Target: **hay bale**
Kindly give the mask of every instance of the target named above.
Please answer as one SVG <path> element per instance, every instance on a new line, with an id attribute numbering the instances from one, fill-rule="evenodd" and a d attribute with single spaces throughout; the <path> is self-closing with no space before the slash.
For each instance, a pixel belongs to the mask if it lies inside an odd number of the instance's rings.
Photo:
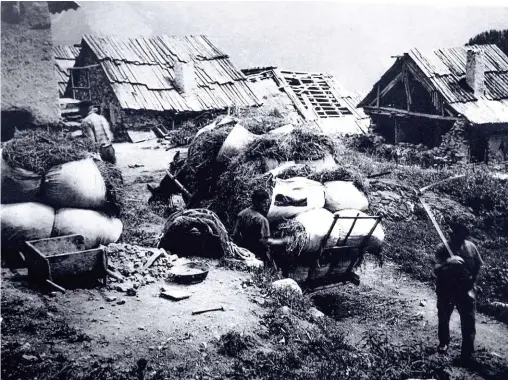
<path id="1" fill-rule="evenodd" d="M 191 192 L 200 192 L 200 207 L 209 207 L 221 217 L 228 229 L 232 229 L 238 213 L 251 204 L 251 193 L 256 188 L 265 188 L 270 194 L 274 186 L 274 182 L 270 180 L 270 175 L 266 173 L 268 169 L 267 162 L 322 160 L 334 153 L 334 145 L 332 140 L 327 136 L 315 132 L 308 128 L 297 127 L 288 134 L 276 135 L 264 135 L 256 141 L 248 145 L 244 152 L 226 164 L 217 163 L 216 157 L 232 128 L 228 127 L 219 127 L 210 132 L 204 132 L 195 138 L 189 149 L 189 156 L 186 166 L 194 172 L 188 187 Z"/>
<path id="2" fill-rule="evenodd" d="M 10 203 L 33 202 L 37 200 L 42 180 L 42 176 L 36 173 L 20 168 L 13 167 L 7 163 L 4 159 L 2 159 L 1 168 L 1 204 Z"/>
<path id="3" fill-rule="evenodd" d="M 86 249 L 92 249 L 98 247 L 100 244 L 107 245 L 118 241 L 123 229 L 123 224 L 119 219 L 109 217 L 102 213 L 93 210 L 69 208 L 62 208 L 57 211 L 51 235 L 53 237 L 75 234 L 79 234 L 83 236 L 85 240 L 85 245 Z"/>
<path id="4" fill-rule="evenodd" d="M 244 162 L 239 156 L 231 163 L 225 171 L 221 174 L 217 183 L 216 191 L 213 198 L 209 204 L 210 209 L 216 212 L 224 222 L 228 230 L 232 230 L 239 212 L 245 208 L 251 206 L 251 195 L 254 190 L 258 188 L 263 188 L 271 195 L 274 184 L 268 175 L 264 175 L 262 165 L 258 162 Z"/>
<path id="5" fill-rule="evenodd" d="M 230 161 L 236 156 L 244 152 L 244 150 L 248 148 L 249 145 L 258 140 L 261 137 L 250 132 L 246 128 L 239 124 L 236 124 L 225 140 L 217 156 L 217 160 L 220 162 Z"/>
<path id="6" fill-rule="evenodd" d="M 333 222 L 333 214 L 327 210 L 321 208 L 308 211 L 298 215 L 294 218 L 286 221 L 277 226 L 275 234 L 279 237 L 290 237 L 290 243 L 286 248 L 289 253 L 300 255 L 302 253 L 313 254 L 319 252 L 325 236 L 328 232 Z M 336 226 L 325 244 L 325 248 L 330 248 L 336 245 L 341 235 L 341 230 Z"/>
<path id="7" fill-rule="evenodd" d="M 47 171 L 41 186 L 41 198 L 43 202 L 57 208 L 61 208 L 66 207 L 98 209 L 106 205 L 106 189 L 105 182 L 101 173 L 92 159 L 85 159 L 83 160 L 75 161 L 56 166 Z"/>
<path id="8" fill-rule="evenodd" d="M 347 181 L 330 181 L 324 183 L 325 191 L 325 208 L 333 213 L 345 209 L 354 209 L 363 211 L 367 210 L 369 205 L 368 200 L 365 195 L 354 186 L 353 182 Z"/>
<path id="9" fill-rule="evenodd" d="M 102 161 L 95 161 L 96 166 L 101 174 L 106 186 L 106 205 L 101 209 L 107 216 L 114 216 L 122 218 L 124 213 L 128 206 L 128 203 L 122 173 L 116 166 L 110 163 Z"/>
<path id="10" fill-rule="evenodd" d="M 58 165 L 87 158 L 92 154 L 98 152 L 97 146 L 90 139 L 82 138 L 72 139 L 62 132 L 50 131 L 42 129 L 32 129 L 16 133 L 13 139 L 9 140 L 5 145 L 2 152 L 2 156 L 9 166 L 23 169 L 34 172 L 40 175 L 44 174 L 51 168 Z"/>
<path id="11" fill-rule="evenodd" d="M 4 249 L 12 245 L 20 244 L 27 240 L 32 240 L 45 238 L 49 238 L 55 221 L 55 212 L 53 208 L 40 203 L 30 202 L 25 203 L 21 203 L 2 205 L 0 210 L 1 228 L 1 243 Z"/>
<path id="12" fill-rule="evenodd" d="M 263 159 L 274 159 L 280 162 L 289 161 L 311 161 L 324 159 L 329 155 L 334 153 L 334 144 L 330 137 L 320 133 L 317 133 L 307 128 L 298 127 L 288 134 L 276 135 L 266 135 L 249 145 L 245 154 L 245 159 L 251 161 Z"/>
<path id="13" fill-rule="evenodd" d="M 337 181 L 352 181 L 356 188 L 365 194 L 368 195 L 370 188 L 368 179 L 360 172 L 356 170 L 336 165 L 335 167 L 322 170 L 316 170 L 308 165 L 297 164 L 286 168 L 278 173 L 277 178 L 286 179 L 294 177 L 303 177 L 322 183 Z"/>
<path id="14" fill-rule="evenodd" d="M 318 182 L 307 179 L 303 177 L 296 177 L 285 180 L 276 179 L 270 207 L 268 214 L 268 219 L 272 222 L 279 221 L 283 219 L 289 219 L 294 217 L 309 210 L 323 208 L 325 204 L 325 190 L 323 185 Z"/>
<path id="15" fill-rule="evenodd" d="M 186 177 L 184 185 L 192 192 L 199 192 L 205 196 L 212 194 L 219 176 L 223 170 L 223 166 L 217 162 L 217 156 L 223 144 L 233 127 L 228 126 L 218 127 L 213 130 L 202 133 L 194 138 L 189 147 L 188 155 L 185 166 Z"/>

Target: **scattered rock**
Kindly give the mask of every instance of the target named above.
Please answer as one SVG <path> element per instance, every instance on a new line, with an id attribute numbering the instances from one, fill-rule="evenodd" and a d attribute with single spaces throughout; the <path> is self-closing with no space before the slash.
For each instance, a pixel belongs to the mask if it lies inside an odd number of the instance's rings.
<path id="1" fill-rule="evenodd" d="M 291 309 L 287 306 L 282 306 L 280 309 L 281 313 L 287 315 L 289 315 L 291 313 Z"/>
<path id="2" fill-rule="evenodd" d="M 127 302 L 123 299 L 119 299 L 117 302 L 117 305 L 122 305 L 126 303 Z"/>
<path id="3" fill-rule="evenodd" d="M 56 297 L 57 297 L 58 293 L 59 292 L 53 291 L 49 293 L 49 296 L 53 298 Z"/>
<path id="4" fill-rule="evenodd" d="M 301 295 L 303 294 L 301 289 L 297 283 L 292 279 L 287 278 L 289 279 L 286 279 L 278 280 L 272 283 L 272 288 L 277 291 L 281 291 L 281 290 L 285 291 L 288 290 L 293 291 Z"/>
<path id="5" fill-rule="evenodd" d="M 124 292 L 126 293 L 127 292 L 131 289 L 133 289 L 133 284 L 131 283 L 126 282 L 124 283 L 117 284 L 115 288 L 117 291 Z"/>
<path id="6" fill-rule="evenodd" d="M 31 345 L 27 342 L 26 344 L 25 342 L 21 348 L 21 351 L 28 351 L 31 347 Z"/>
<path id="7" fill-rule="evenodd" d="M 263 268 L 264 264 L 263 261 L 260 260 L 255 258 L 249 258 L 251 259 L 244 260 L 246 267 L 250 269 L 256 269 Z"/>
<path id="8" fill-rule="evenodd" d="M 160 249 L 150 248 L 127 244 L 113 243 L 108 246 L 108 258 L 109 260 L 108 267 L 118 273 L 121 273 L 127 282 L 132 284 L 131 288 L 135 290 L 147 284 L 153 283 L 160 279 L 166 279 L 169 275 L 169 271 L 178 259 L 177 255 L 168 256 L 167 254 L 161 254 Z M 122 292 L 127 292 L 129 288 L 124 285 L 120 287 L 114 287 L 115 290 Z M 155 261 L 151 260 L 155 255 L 161 255 Z M 152 263 L 147 269 L 144 265 L 152 261 Z M 131 290 L 129 295 L 134 295 Z"/>
<path id="9" fill-rule="evenodd" d="M 200 345 L 200 350 L 202 351 L 206 350 L 207 346 L 207 343 L 205 342 L 201 342 Z"/>
<path id="10" fill-rule="evenodd" d="M 128 289 L 126 293 L 127 293 L 127 296 L 135 296 L 137 295 L 137 291 L 133 288 L 132 289 Z"/>
<path id="11" fill-rule="evenodd" d="M 39 359 L 35 356 L 31 355 L 22 355 L 22 358 L 26 361 L 33 362 L 38 360 Z"/>
<path id="12" fill-rule="evenodd" d="M 325 316 L 325 314 L 316 308 L 314 307 L 313 307 L 309 309 L 308 312 L 311 317 L 317 319 L 321 318 Z"/>
<path id="13" fill-rule="evenodd" d="M 419 304 L 421 307 L 425 307 L 426 305 L 426 301 L 423 300 L 419 302 L 421 303 Z"/>
<path id="14" fill-rule="evenodd" d="M 107 302 L 113 302 L 117 300 L 117 297 L 113 296 L 106 296 L 105 299 Z"/>

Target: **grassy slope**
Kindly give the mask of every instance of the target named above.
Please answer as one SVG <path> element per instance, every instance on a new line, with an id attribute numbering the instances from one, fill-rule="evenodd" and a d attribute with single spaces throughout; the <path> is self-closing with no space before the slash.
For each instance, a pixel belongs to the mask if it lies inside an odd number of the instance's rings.
<path id="1" fill-rule="evenodd" d="M 469 221 L 471 227 L 473 240 L 477 245 L 485 263 L 483 270 L 478 282 L 478 307 L 480 311 L 499 317 L 491 304 L 496 301 L 508 304 L 508 263 L 506 251 L 508 240 L 508 184 L 489 175 L 488 168 L 482 167 L 471 169 L 458 167 L 445 169 L 424 169 L 414 166 L 396 165 L 379 158 L 348 149 L 338 141 L 336 159 L 346 167 L 355 168 L 366 175 L 388 171 L 392 172 L 386 177 L 414 190 L 458 174 L 466 174 L 465 178 L 435 188 L 439 200 L 443 203 L 450 200 L 458 202 L 472 211 L 475 219 Z M 386 233 L 386 246 L 384 251 L 387 258 L 399 264 L 401 270 L 422 281 L 432 284 L 434 280 L 433 269 L 433 259 L 434 247 L 439 243 L 439 239 L 431 223 L 424 214 L 418 213 L 417 220 L 407 221 L 385 221 Z M 450 214 L 459 211 L 450 208 Z M 505 317 L 500 317 L 506 322 Z"/>

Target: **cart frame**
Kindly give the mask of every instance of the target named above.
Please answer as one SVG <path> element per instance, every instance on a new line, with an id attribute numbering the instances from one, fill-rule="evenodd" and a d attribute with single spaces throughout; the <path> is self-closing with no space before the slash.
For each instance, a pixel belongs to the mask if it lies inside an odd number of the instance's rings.
<path id="1" fill-rule="evenodd" d="M 307 279 L 304 284 L 306 292 L 314 292 L 339 285 L 343 283 L 351 282 L 356 285 L 359 285 L 359 277 L 353 271 L 354 267 L 363 260 L 364 254 L 372 234 L 382 220 L 381 216 L 360 216 L 360 212 L 355 216 L 341 216 L 336 212 L 332 223 L 327 233 L 322 241 L 319 254 L 308 270 Z M 376 220 L 369 232 L 363 239 L 359 246 L 347 246 L 348 240 L 358 220 L 367 219 Z M 336 224 L 339 219 L 353 219 L 351 226 L 344 239 L 334 247 L 329 248 L 325 248 L 327 242 Z M 330 265 L 328 271 L 323 277 L 317 279 L 313 278 L 319 266 L 320 262 L 325 255 L 330 255 Z M 336 269 L 339 263 L 345 259 L 349 259 L 350 262 L 345 272 L 338 274 L 333 274 L 334 269 Z"/>

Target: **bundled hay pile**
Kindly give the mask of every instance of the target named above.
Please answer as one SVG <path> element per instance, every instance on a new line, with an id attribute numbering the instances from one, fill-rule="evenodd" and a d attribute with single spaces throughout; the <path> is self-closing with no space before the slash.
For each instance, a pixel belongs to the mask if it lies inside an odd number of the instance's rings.
<path id="1" fill-rule="evenodd" d="M 278 164 L 289 161 L 300 162 L 307 162 L 321 160 L 333 155 L 334 149 L 333 141 L 327 136 L 323 134 L 317 133 L 307 127 L 299 127 L 286 134 L 268 134 L 251 144 L 246 151 L 243 159 L 246 161 L 260 161 L 267 165 L 266 170 L 273 169 L 269 166 L 272 161 Z"/>
<path id="2" fill-rule="evenodd" d="M 191 209 L 176 212 L 170 216 L 167 220 L 162 233 L 162 237 L 158 244 L 158 248 L 164 248 L 181 257 L 194 256 L 209 257 L 216 258 L 225 257 L 247 259 L 254 258 L 253 254 L 246 250 L 237 246 L 230 241 L 228 233 L 225 227 L 215 213 L 206 209 Z"/>
<path id="3" fill-rule="evenodd" d="M 231 160 L 223 170 L 216 183 L 216 191 L 208 206 L 219 214 L 229 229 L 233 228 L 238 212 L 251 205 L 250 198 L 253 190 L 257 188 L 264 188 L 270 195 L 275 185 L 274 176 L 267 172 L 280 164 L 289 161 L 303 161 L 308 162 L 322 159 L 333 154 L 333 142 L 326 136 L 311 131 L 305 128 L 291 130 L 288 134 L 264 135 L 247 146 L 243 153 Z"/>
<path id="4" fill-rule="evenodd" d="M 94 153 L 99 153 L 96 146 L 90 139 L 69 139 L 65 134 L 57 132 L 51 132 L 41 129 L 32 129 L 23 131 L 17 132 L 12 140 L 6 143 L 2 151 L 2 158 L 9 166 L 23 169 L 42 175 L 51 168 L 58 165 L 87 158 Z"/>
<path id="5" fill-rule="evenodd" d="M 192 142 L 189 147 L 188 156 L 184 170 L 181 172 L 186 178 L 178 177 L 191 193 L 199 192 L 205 198 L 213 193 L 218 178 L 224 166 L 217 161 L 217 156 L 223 144 L 233 127 L 231 126 L 224 126 L 199 134 Z"/>
<path id="6" fill-rule="evenodd" d="M 110 164 L 92 160 L 97 153 L 97 147 L 87 139 L 72 139 L 60 132 L 53 132 L 37 129 L 17 133 L 12 140 L 6 143 L 2 153 L 2 244 L 7 248 L 15 249 L 26 240 L 45 238 L 67 234 L 79 234 L 84 235 L 87 249 L 118 240 L 122 230 L 122 222 L 115 217 L 120 215 L 124 206 L 123 181 L 120 171 Z M 39 226 L 52 226 L 49 230 Z M 38 218 L 32 218 L 35 212 Z"/>

